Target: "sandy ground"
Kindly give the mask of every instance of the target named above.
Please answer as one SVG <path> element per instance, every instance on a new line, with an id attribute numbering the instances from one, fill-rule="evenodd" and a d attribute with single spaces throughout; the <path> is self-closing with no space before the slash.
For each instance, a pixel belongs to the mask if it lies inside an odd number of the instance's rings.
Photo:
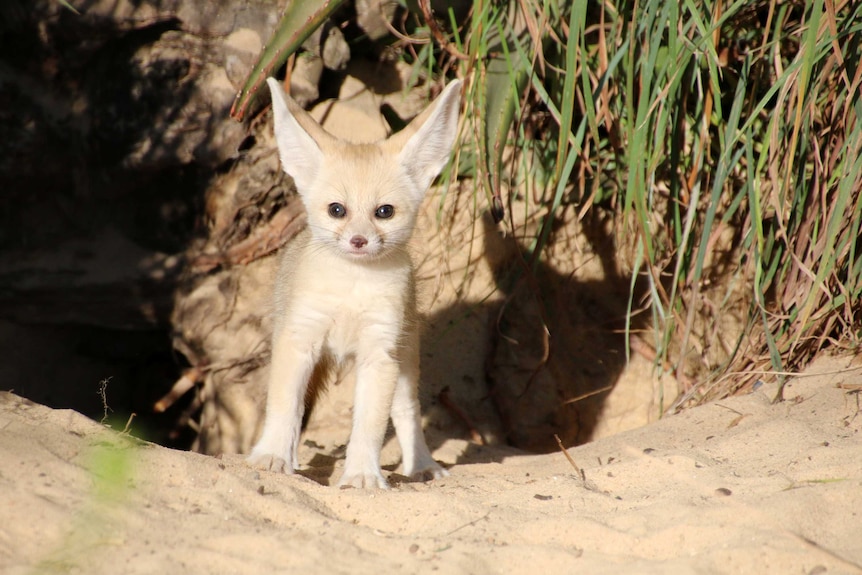
<path id="1" fill-rule="evenodd" d="M 846 359 L 823 359 L 787 385 L 785 403 L 771 404 L 776 388 L 767 384 L 748 396 L 727 399 L 569 450 L 583 479 L 561 453 L 535 455 L 475 445 L 432 429 L 435 456 L 451 470 L 448 478 L 425 484 L 406 482 L 394 463 L 385 467 L 394 486 L 390 491 L 340 490 L 326 485 L 337 477 L 342 460 L 315 455 L 313 442 L 302 447 L 308 464 L 300 475 L 286 476 L 251 470 L 239 456 L 212 457 L 167 449 L 114 432 L 74 412 L 46 408 L 4 391 L 0 395 L 0 573 L 576 573 L 862 573 L 862 369 Z M 397 462 L 397 450 L 389 441 L 383 460 Z"/>

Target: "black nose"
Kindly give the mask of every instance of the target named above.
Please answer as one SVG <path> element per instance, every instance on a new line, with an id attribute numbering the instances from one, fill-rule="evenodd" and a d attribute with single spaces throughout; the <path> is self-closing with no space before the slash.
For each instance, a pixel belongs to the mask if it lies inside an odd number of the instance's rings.
<path id="1" fill-rule="evenodd" d="M 363 236 L 359 235 L 355 235 L 350 239 L 350 243 L 353 247 L 358 249 L 364 247 L 369 241 Z"/>

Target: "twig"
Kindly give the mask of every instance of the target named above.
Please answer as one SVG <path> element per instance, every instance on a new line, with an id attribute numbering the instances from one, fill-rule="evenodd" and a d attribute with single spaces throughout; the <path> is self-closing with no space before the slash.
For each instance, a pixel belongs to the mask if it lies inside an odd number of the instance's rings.
<path id="1" fill-rule="evenodd" d="M 468 428 L 472 441 L 479 445 L 486 445 L 487 443 L 484 437 L 476 428 L 465 412 L 452 400 L 449 394 L 449 387 L 445 386 L 437 396 L 441 404 L 448 409 Z"/>
<path id="2" fill-rule="evenodd" d="M 464 524 L 446 533 L 446 537 L 447 536 L 451 535 L 464 528 L 474 525 L 480 521 L 489 517 L 490 511 L 485 514 L 485 515 L 474 520 Z"/>
<path id="3" fill-rule="evenodd" d="M 175 382 L 170 391 L 154 404 L 153 409 L 156 413 L 163 413 L 181 397 L 187 393 L 197 382 L 202 380 L 204 371 L 198 367 L 193 367 L 184 371 L 181 377 Z"/>
<path id="4" fill-rule="evenodd" d="M 469 56 L 459 51 L 448 39 L 439 27 L 433 14 L 430 4 L 430 0 L 418 0 L 418 3 L 430 31 L 440 46 L 452 56 L 458 59 L 466 61 L 470 59 Z"/>
<path id="5" fill-rule="evenodd" d="M 289 96 L 291 92 L 291 82 L 292 72 L 295 65 L 296 55 L 296 51 L 288 57 L 285 70 L 285 76 L 282 82 L 282 87 Z"/>
<path id="6" fill-rule="evenodd" d="M 710 383 L 710 389 L 713 389 L 726 380 L 730 378 L 738 376 L 749 377 L 756 375 L 775 376 L 783 376 L 797 378 L 814 377 L 828 375 L 837 375 L 855 371 L 862 370 L 862 366 L 854 366 L 839 369 L 813 373 L 794 371 L 782 371 L 755 369 L 750 369 L 739 371 L 730 371 L 726 372 L 720 377 Z M 669 414 L 689 400 L 700 387 L 698 386 L 693 388 L 677 399 L 667 411 Z"/>
<path id="7" fill-rule="evenodd" d="M 129 417 L 125 426 L 122 432 L 122 434 L 128 434 L 130 431 L 130 427 L 134 418 L 136 417 L 136 413 L 132 412 Z"/>
<path id="8" fill-rule="evenodd" d="M 384 18 L 383 22 L 388 31 L 406 44 L 415 45 L 424 45 L 431 42 L 431 38 L 415 38 L 408 35 L 397 30 L 394 25 Z"/>
<path id="9" fill-rule="evenodd" d="M 100 383 L 99 394 L 102 402 L 103 412 L 103 417 L 100 422 L 100 423 L 104 424 L 108 417 L 108 412 L 113 411 L 109 406 L 107 401 L 106 392 L 109 381 L 112 379 L 112 375 L 107 378 L 103 379 Z"/>
<path id="10" fill-rule="evenodd" d="M 578 467 L 574 460 L 568 452 L 564 446 L 561 440 L 557 434 L 554 434 L 554 437 L 561 451 L 582 481 L 586 484 L 586 477 L 584 471 Z"/>
<path id="11" fill-rule="evenodd" d="M 840 555 L 834 551 L 823 546 L 817 542 L 801 534 L 791 531 L 786 531 L 789 533 L 810 546 L 822 552 L 833 559 L 842 563 L 846 566 L 852 567 L 858 572 L 862 572 L 862 565 L 846 558 Z"/>
<path id="12" fill-rule="evenodd" d="M 852 392 L 857 392 L 862 391 L 862 384 L 854 384 L 840 383 L 836 383 L 834 387 L 844 390 L 848 390 Z"/>
<path id="13" fill-rule="evenodd" d="M 200 426 L 192 418 L 201 408 L 204 402 L 200 395 L 196 394 L 189 405 L 177 419 L 175 424 L 167 436 L 172 440 L 178 439 L 185 428 L 189 426 L 196 434 L 200 435 Z"/>
<path id="14" fill-rule="evenodd" d="M 728 410 L 738 415 L 728 424 L 726 429 L 730 429 L 738 425 L 742 420 L 745 417 L 750 414 L 745 414 L 739 411 L 721 404 L 716 403 L 717 406 Z"/>
<path id="15" fill-rule="evenodd" d="M 826 375 L 835 375 L 860 370 L 862 370 L 862 366 L 855 366 L 834 370 L 808 373 L 804 372 L 792 371 L 758 370 L 735 371 L 726 373 L 716 380 L 717 383 L 732 377 L 742 375 L 762 375 L 783 376 L 797 378 L 810 377 L 814 377 Z"/>
<path id="16" fill-rule="evenodd" d="M 606 386 L 586 393 L 564 401 L 563 405 L 571 404 L 604 392 L 612 390 L 615 385 L 611 384 Z"/>
<path id="17" fill-rule="evenodd" d="M 715 405 L 733 412 L 734 413 L 741 416 L 745 414 L 737 410 L 730 407 L 728 407 L 724 405 L 716 403 Z"/>
<path id="18" fill-rule="evenodd" d="M 302 230 L 307 222 L 301 202 L 295 201 L 279 211 L 266 225 L 258 229 L 256 233 L 232 246 L 223 252 L 201 254 L 191 259 L 190 266 L 194 271 L 204 273 L 223 265 L 245 265 L 276 251 Z"/>

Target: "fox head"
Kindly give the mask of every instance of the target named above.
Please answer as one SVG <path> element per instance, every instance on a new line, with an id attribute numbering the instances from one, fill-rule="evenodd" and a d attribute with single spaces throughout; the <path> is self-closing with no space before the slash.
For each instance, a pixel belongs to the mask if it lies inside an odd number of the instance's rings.
<path id="1" fill-rule="evenodd" d="M 331 248 L 348 259 L 372 260 L 400 251 L 409 241 L 420 205 L 429 186 L 447 163 L 457 134 L 461 81 L 450 82 L 438 98 L 403 130 L 384 140 L 368 144 L 357 144 L 339 140 L 327 132 L 284 92 L 276 80 L 268 78 L 274 115 L 274 131 L 283 168 L 293 179 L 307 212 L 308 223 L 315 246 Z"/>

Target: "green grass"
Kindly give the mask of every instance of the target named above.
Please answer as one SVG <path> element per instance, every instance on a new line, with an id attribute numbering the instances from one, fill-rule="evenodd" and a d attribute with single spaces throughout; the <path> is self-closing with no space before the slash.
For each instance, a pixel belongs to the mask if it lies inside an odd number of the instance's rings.
<path id="1" fill-rule="evenodd" d="M 742 391 L 768 371 L 785 373 L 802 367 L 824 349 L 858 350 L 862 333 L 862 241 L 862 138 L 860 88 L 862 84 L 862 5 L 848 0 L 685 2 L 650 0 L 592 2 L 552 0 L 475 1 L 468 19 L 457 23 L 451 13 L 437 15 L 437 28 L 449 36 L 404 52 L 415 68 L 414 80 L 457 75 L 468 80 L 466 122 L 457 164 L 450 173 L 475 177 L 478 192 L 497 216 L 507 206 L 505 225 L 523 239 L 534 269 L 553 241 L 552 229 L 572 207 L 580 219 L 595 211 L 615 219 L 620 269 L 631 270 L 630 319 L 637 310 L 648 312 L 650 333 L 639 335 L 656 349 L 656 368 L 666 366 L 692 384 L 681 390 L 673 408 Z M 433 35 L 420 10 L 412 15 L 413 31 L 425 38 Z M 509 195 L 520 191 L 531 205 L 514 214 Z M 735 330 L 722 320 L 738 316 Z M 282 29 L 281 36 L 302 36 Z"/>
<path id="2" fill-rule="evenodd" d="M 721 4 L 648 1 L 597 4 L 541 2 L 491 4 L 478 2 L 466 44 L 470 60 L 458 63 L 461 74 L 472 79 L 469 105 L 478 127 L 471 133 L 480 157 L 478 178 L 490 198 L 513 186 L 535 189 L 543 219 L 531 245 L 535 265 L 549 241 L 549 230 L 566 202 L 575 204 L 581 217 L 591 210 L 611 211 L 617 219 L 620 243 L 627 246 L 628 261 L 622 263 L 634 271 L 630 309 L 644 304 L 650 311 L 657 366 L 669 363 L 698 382 L 694 389 L 685 389 L 676 405 L 734 393 L 754 382 L 765 369 L 784 372 L 802 367 L 824 348 L 857 349 L 860 341 L 860 225 L 862 177 L 859 91 L 862 8 L 847 2 L 730 2 Z M 722 353 L 707 353 L 710 317 L 741 306 L 745 322 Z M 552 117 L 555 136 L 539 141 L 527 137 L 537 103 Z M 500 165 L 502 142 L 513 148 L 521 169 Z M 596 177 L 589 187 L 576 180 L 585 163 Z M 646 302 L 633 299 L 638 278 L 648 283 Z M 743 372 L 739 378 L 718 380 L 728 370 Z M 547 22 L 545 26 L 519 26 L 518 21 Z M 510 214 L 512 227 L 527 227 Z"/>

